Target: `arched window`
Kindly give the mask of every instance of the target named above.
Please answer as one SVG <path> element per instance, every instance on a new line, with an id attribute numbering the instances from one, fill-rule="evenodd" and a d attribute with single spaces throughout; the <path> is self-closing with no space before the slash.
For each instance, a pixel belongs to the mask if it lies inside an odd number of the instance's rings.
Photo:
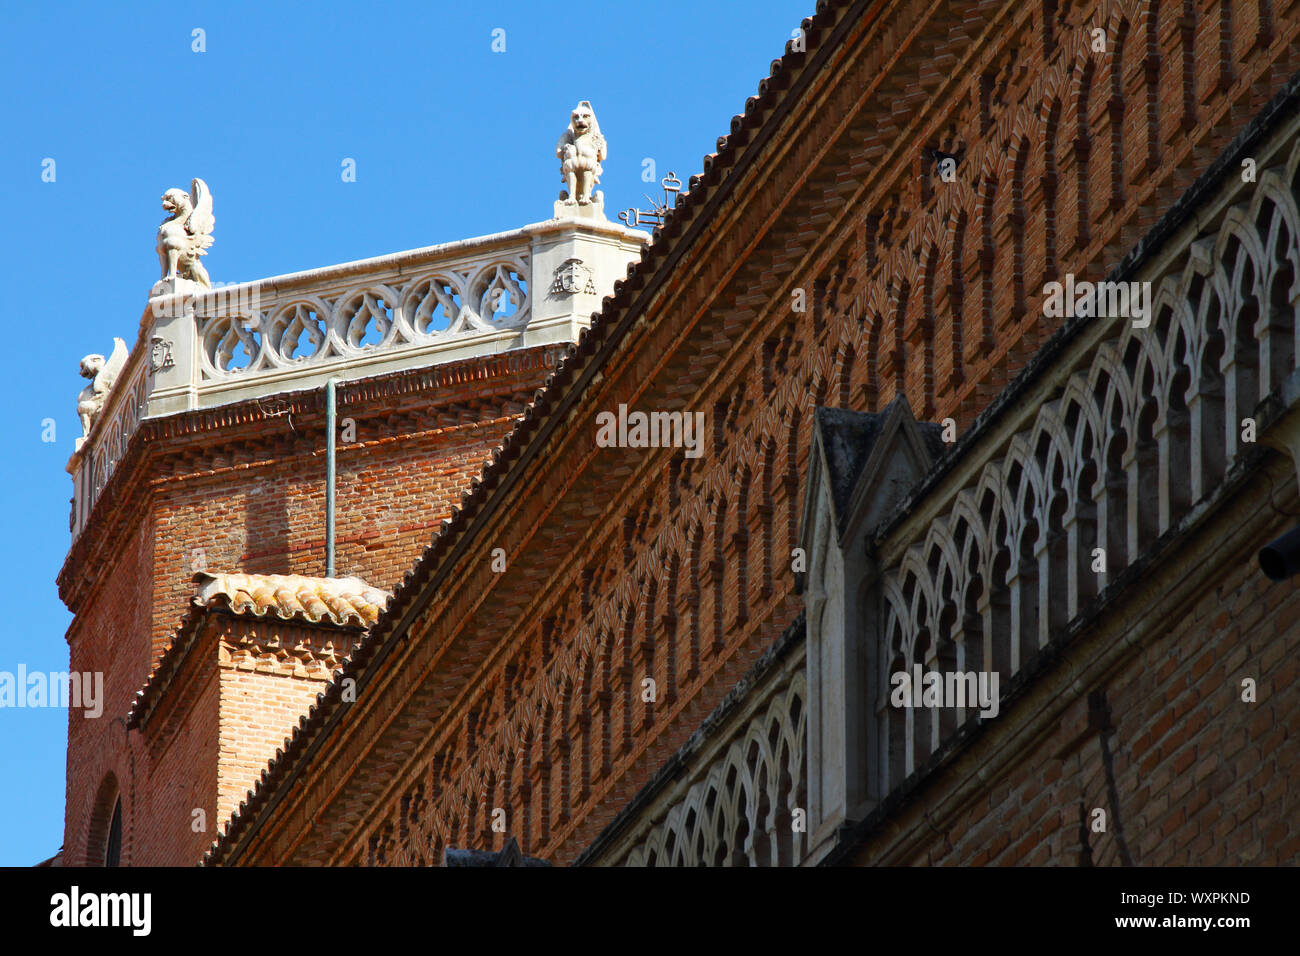
<path id="1" fill-rule="evenodd" d="M 110 771 L 101 782 L 94 801 L 85 851 L 84 866 L 121 866 L 122 809 L 121 790 L 116 776 Z"/>
<path id="2" fill-rule="evenodd" d="M 104 865 L 108 867 L 120 867 L 122 828 L 122 806 L 120 796 L 115 802 L 108 831 Z"/>

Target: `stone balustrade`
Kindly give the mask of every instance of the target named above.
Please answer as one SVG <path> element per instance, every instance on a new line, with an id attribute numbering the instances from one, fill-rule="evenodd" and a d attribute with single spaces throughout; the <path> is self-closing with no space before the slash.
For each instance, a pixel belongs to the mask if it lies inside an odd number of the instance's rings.
<path id="1" fill-rule="evenodd" d="M 575 341 L 649 237 L 584 210 L 510 231 L 239 284 L 214 283 L 210 290 L 186 279 L 164 279 L 154 286 L 140 322 L 138 338 L 89 434 L 67 464 L 75 486 L 69 530 L 78 538 L 141 420 L 320 387 L 331 378 L 349 380 L 518 349 Z"/>

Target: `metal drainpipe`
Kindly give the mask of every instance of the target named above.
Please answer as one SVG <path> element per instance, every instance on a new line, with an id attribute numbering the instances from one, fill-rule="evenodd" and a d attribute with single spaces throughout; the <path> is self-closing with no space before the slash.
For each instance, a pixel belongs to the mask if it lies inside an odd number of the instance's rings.
<path id="1" fill-rule="evenodd" d="M 338 380 L 331 377 L 326 383 L 327 464 L 326 493 L 326 541 L 327 559 L 326 576 L 331 578 L 335 577 L 335 508 L 336 486 L 336 388 Z"/>

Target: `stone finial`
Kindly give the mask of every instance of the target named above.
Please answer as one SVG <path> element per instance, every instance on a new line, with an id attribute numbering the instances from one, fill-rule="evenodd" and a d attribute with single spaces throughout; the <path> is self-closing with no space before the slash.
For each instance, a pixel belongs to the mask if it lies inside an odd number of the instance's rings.
<path id="1" fill-rule="evenodd" d="M 556 216 L 578 214 L 587 217 L 603 219 L 603 193 L 593 190 L 603 170 L 600 164 L 607 156 L 606 143 L 589 101 L 581 101 L 572 111 L 568 127 L 560 138 L 556 148 L 556 155 L 561 161 L 561 177 L 568 187 L 560 193 L 560 201 L 556 203 Z"/>
<path id="2" fill-rule="evenodd" d="M 175 188 L 167 190 L 162 197 L 162 208 L 171 215 L 159 226 L 156 245 L 162 271 L 162 281 L 175 283 L 177 279 L 191 280 L 206 288 L 211 288 L 208 274 L 199 261 L 213 241 L 212 232 L 215 224 L 211 195 L 206 183 L 202 179 L 194 178 L 188 196 L 183 189 Z"/>
<path id="3" fill-rule="evenodd" d="M 83 430 L 83 436 L 77 440 L 77 449 L 85 441 L 102 411 L 112 388 L 127 359 L 128 351 L 124 341 L 115 337 L 113 351 L 107 360 L 102 354 L 91 354 L 84 357 L 80 364 L 80 375 L 92 382 L 80 392 L 77 408 Z"/>

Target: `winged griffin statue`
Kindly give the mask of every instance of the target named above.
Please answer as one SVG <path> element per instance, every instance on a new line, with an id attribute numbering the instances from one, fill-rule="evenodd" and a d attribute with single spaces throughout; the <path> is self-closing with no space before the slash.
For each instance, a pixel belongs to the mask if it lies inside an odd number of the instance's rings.
<path id="1" fill-rule="evenodd" d="M 91 382 L 80 392 L 77 408 L 83 430 L 83 436 L 77 442 L 78 449 L 89 435 L 97 419 L 102 412 L 110 392 L 128 357 L 128 350 L 124 341 L 115 336 L 113 353 L 106 359 L 102 354 L 91 354 L 84 357 L 80 364 L 80 374 Z"/>
<path id="2" fill-rule="evenodd" d="M 179 188 L 168 189 L 162 197 L 162 208 L 171 215 L 158 227 L 157 248 L 164 280 L 182 278 L 194 281 L 206 288 L 211 288 L 209 276 L 199 261 L 213 242 L 212 232 L 215 224 L 211 194 L 205 181 L 196 177 L 192 182 L 189 195 Z"/>
<path id="3" fill-rule="evenodd" d="M 567 192 L 560 194 L 565 205 L 590 205 L 593 200 L 593 187 L 600 182 L 599 177 L 603 171 L 600 163 L 607 155 L 606 143 L 589 101 L 581 101 L 572 111 L 569 125 L 557 144 L 556 155 L 561 161 L 561 176 L 567 185 Z M 594 198 L 599 202 L 601 198 L 598 193 Z"/>

